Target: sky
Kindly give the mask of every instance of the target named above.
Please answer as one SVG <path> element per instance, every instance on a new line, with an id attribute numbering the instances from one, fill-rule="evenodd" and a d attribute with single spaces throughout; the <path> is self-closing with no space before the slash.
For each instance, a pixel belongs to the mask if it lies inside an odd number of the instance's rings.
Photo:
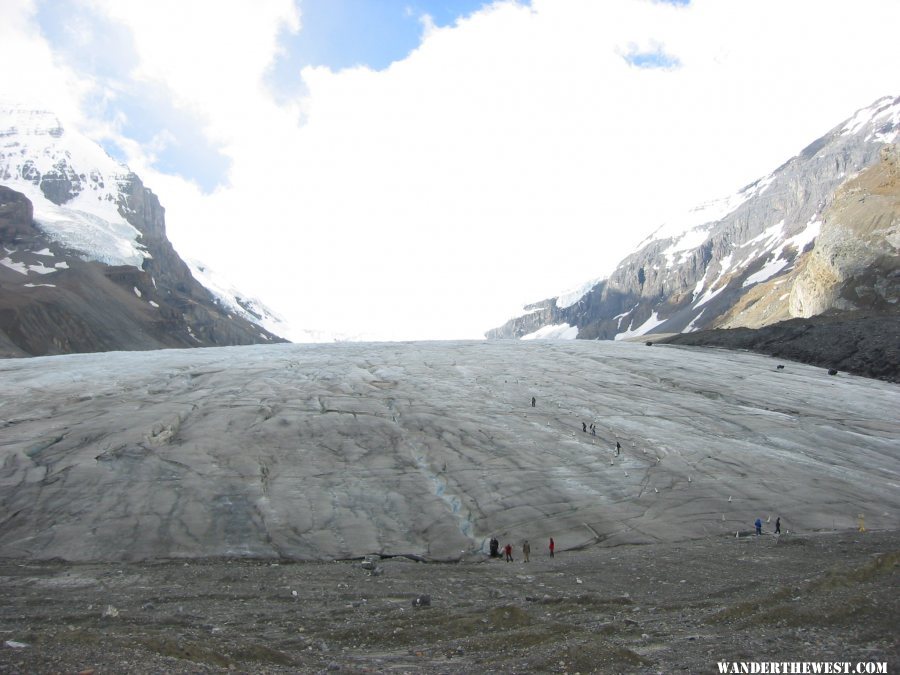
<path id="1" fill-rule="evenodd" d="M 477 338 L 518 313 L 521 307 L 610 273 L 621 259 L 660 224 L 703 202 L 728 195 L 772 171 L 822 134 L 882 96 L 900 94 L 900 53 L 879 27 L 900 25 L 900 4 L 894 0 L 564 0 L 262 0 L 1 0 L 0 57 L 5 64 L 0 99 L 49 108 L 135 171 L 165 206 L 168 235 L 182 256 L 200 260 L 284 317 L 302 341 L 302 329 L 355 338 L 385 340 Z"/>

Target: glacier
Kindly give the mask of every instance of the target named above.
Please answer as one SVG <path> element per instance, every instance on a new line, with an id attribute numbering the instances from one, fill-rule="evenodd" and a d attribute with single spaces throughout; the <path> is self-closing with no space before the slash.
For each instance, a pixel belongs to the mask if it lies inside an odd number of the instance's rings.
<path id="1" fill-rule="evenodd" d="M 483 553 L 490 536 L 540 539 L 552 536 L 566 548 L 659 542 L 724 535 L 749 528 L 756 516 L 779 516 L 792 532 L 852 528 L 862 512 L 870 529 L 900 527 L 900 390 L 897 385 L 840 374 L 831 377 L 822 369 L 751 354 L 605 341 L 495 341 L 480 342 L 293 344 L 53 356 L 0 362 L 0 377 L 8 394 L 0 403 L 0 556 L 25 559 L 118 560 L 224 557 L 338 559 L 369 554 L 412 554 L 443 561 Z M 597 437 L 583 431 L 582 423 L 596 423 Z"/>

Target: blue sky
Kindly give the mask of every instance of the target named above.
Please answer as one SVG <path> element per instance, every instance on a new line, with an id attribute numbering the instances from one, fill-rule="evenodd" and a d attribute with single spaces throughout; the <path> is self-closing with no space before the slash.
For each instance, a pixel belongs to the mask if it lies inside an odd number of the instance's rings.
<path id="1" fill-rule="evenodd" d="M 656 47 L 652 49 L 642 50 L 635 47 L 624 53 L 623 58 L 630 64 L 638 68 L 651 69 L 659 69 L 674 68 L 680 66 L 680 60 L 676 57 L 665 52 L 662 47 Z"/>
<path id="2" fill-rule="evenodd" d="M 289 72 L 291 77 L 304 65 L 326 66 L 334 70 L 361 65 L 380 70 L 405 57 L 420 44 L 423 32 L 422 18 L 427 14 L 436 26 L 452 25 L 459 17 L 468 15 L 489 3 L 478 0 L 300 0 L 302 28 L 298 35 L 285 35 L 282 43 L 287 52 L 275 66 L 279 72 Z"/>
<path id="3" fill-rule="evenodd" d="M 406 57 L 421 44 L 424 28 L 423 20 L 426 15 L 434 25 L 441 27 L 453 24 L 458 18 L 466 16 L 488 4 L 485 0 L 299 0 L 302 28 L 298 34 L 283 30 L 279 40 L 283 53 L 279 55 L 269 72 L 268 83 L 274 97 L 282 101 L 305 92 L 299 74 L 305 66 L 323 66 L 335 71 L 360 66 L 381 70 Z"/>

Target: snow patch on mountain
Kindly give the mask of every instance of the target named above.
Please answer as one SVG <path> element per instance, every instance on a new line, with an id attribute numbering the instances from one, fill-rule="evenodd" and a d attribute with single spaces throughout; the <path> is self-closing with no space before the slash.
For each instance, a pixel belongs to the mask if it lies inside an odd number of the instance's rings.
<path id="1" fill-rule="evenodd" d="M 813 243 L 820 233 L 822 224 L 823 223 L 814 216 L 807 224 L 804 230 L 784 242 L 784 247 L 794 247 L 798 252 L 802 252 L 806 247 Z"/>
<path id="2" fill-rule="evenodd" d="M 699 330 L 699 322 L 701 318 L 706 311 L 707 308 L 703 308 L 694 318 L 688 325 L 683 332 L 687 333 L 692 332 Z"/>
<path id="3" fill-rule="evenodd" d="M 666 267 L 670 268 L 676 265 L 683 264 L 690 255 L 692 251 L 703 244 L 708 237 L 710 225 L 702 225 L 689 230 L 677 238 L 663 253 L 666 259 Z M 681 253 L 681 254 L 676 261 L 676 253 Z"/>
<path id="4" fill-rule="evenodd" d="M 556 300 L 556 307 L 562 309 L 574 305 L 592 289 L 597 284 L 606 279 L 605 275 L 586 282 L 574 288 L 564 292 L 559 295 Z"/>
<path id="5" fill-rule="evenodd" d="M 866 142 L 891 143 L 897 140 L 900 135 L 900 103 L 894 101 L 894 96 L 887 96 L 880 99 L 870 106 L 857 111 L 841 130 L 841 135 L 852 135 L 858 133 L 866 126 L 872 124 L 873 130 L 865 138 Z"/>
<path id="6" fill-rule="evenodd" d="M 578 332 L 578 327 L 563 323 L 561 324 L 545 326 L 536 331 L 523 336 L 521 340 L 565 339 L 576 339 Z"/>
<path id="7" fill-rule="evenodd" d="M 750 247 L 759 244 L 765 245 L 770 243 L 774 240 L 779 239 L 783 234 L 785 221 L 783 219 L 775 224 L 767 228 L 758 235 L 737 246 L 740 248 Z"/>
<path id="8" fill-rule="evenodd" d="M 33 264 L 27 264 L 19 262 L 15 262 L 8 256 L 0 260 L 0 264 L 19 273 L 27 276 L 31 272 L 33 272 L 41 275 L 50 274 L 58 271 L 57 269 L 44 266 L 43 263 Z"/>
<path id="9" fill-rule="evenodd" d="M 710 288 L 693 304 L 694 308 L 698 308 L 704 305 L 714 298 L 726 289 L 727 285 L 723 284 L 717 288 Z"/>
<path id="10" fill-rule="evenodd" d="M 616 334 L 614 338 L 617 341 L 639 336 L 646 334 L 659 325 L 665 322 L 665 319 L 661 319 L 655 310 L 648 319 L 642 324 L 636 328 L 629 328 L 629 330 Z"/>
<path id="11" fill-rule="evenodd" d="M 841 135 L 845 136 L 859 133 L 866 125 L 871 123 L 876 129 L 866 137 L 866 142 L 874 140 L 880 143 L 892 143 L 900 132 L 897 127 L 900 122 L 900 103 L 894 102 L 894 96 L 884 96 L 868 107 L 857 111 L 847 122 L 841 130 Z M 887 140 L 882 140 L 876 137 L 886 128 L 890 129 Z"/>
<path id="12" fill-rule="evenodd" d="M 768 280 L 794 262 L 805 247 L 814 242 L 820 231 L 822 223 L 814 217 L 810 220 L 802 231 L 792 237 L 785 239 L 783 231 L 784 220 L 773 226 L 754 239 L 746 242 L 743 247 L 759 241 L 764 241 L 772 251 L 763 268 L 746 278 L 741 286 L 745 287 Z M 793 249 L 793 257 L 787 258 L 785 253 L 785 249 Z M 755 250 L 750 259 L 758 258 L 758 254 Z"/>
<path id="13" fill-rule="evenodd" d="M 701 300 L 695 306 L 703 304 L 715 296 L 710 294 L 728 272 L 731 267 L 733 258 L 733 253 L 729 253 L 721 259 L 720 264 L 719 273 L 715 279 L 708 285 L 708 289 Z M 707 268 L 705 273 L 696 284 L 693 293 L 693 298 L 700 296 L 706 286 L 706 277 L 709 275 L 711 268 Z"/>
<path id="14" fill-rule="evenodd" d="M 781 271 L 791 262 L 782 258 L 773 257 L 767 260 L 762 269 L 752 274 L 743 281 L 742 286 L 745 287 L 765 281 Z"/>

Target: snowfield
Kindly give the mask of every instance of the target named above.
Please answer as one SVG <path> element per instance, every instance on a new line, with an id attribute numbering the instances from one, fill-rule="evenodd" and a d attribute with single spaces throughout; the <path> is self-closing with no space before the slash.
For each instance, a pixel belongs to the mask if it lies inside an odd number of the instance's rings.
<path id="1" fill-rule="evenodd" d="M 0 403 L 0 557 L 83 560 L 138 560 L 174 557 L 247 556 L 329 560 L 377 552 L 453 560 L 485 551 L 490 537 L 542 540 L 553 535 L 560 548 L 683 540 L 751 529 L 757 516 L 795 532 L 855 528 L 861 513 L 868 528 L 900 528 L 900 390 L 898 386 L 789 362 L 779 371 L 775 359 L 747 353 L 589 341 L 299 344 L 73 355 L 0 361 L 0 378 L 6 395 Z M 582 431 L 582 423 L 597 425 L 597 436 Z"/>

